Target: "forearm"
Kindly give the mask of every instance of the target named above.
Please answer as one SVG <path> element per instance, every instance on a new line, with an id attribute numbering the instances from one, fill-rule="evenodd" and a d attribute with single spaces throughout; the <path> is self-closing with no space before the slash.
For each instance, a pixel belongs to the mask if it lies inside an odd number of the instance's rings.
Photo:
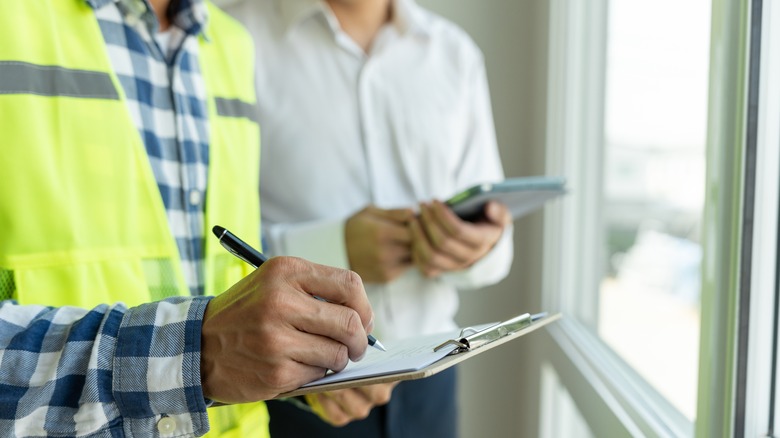
<path id="1" fill-rule="evenodd" d="M 173 435 L 205 433 L 208 429 L 204 400 L 200 384 L 200 325 L 208 299 L 178 298 L 128 309 L 120 304 L 112 306 L 102 305 L 90 310 L 68 307 L 21 306 L 9 301 L 0 303 L 0 386 L 4 387 L 0 401 L 0 411 L 10 412 L 16 429 L 26 431 L 20 435 L 112 433 L 139 436 L 152 436 L 161 417 L 168 416 L 177 424 Z"/>

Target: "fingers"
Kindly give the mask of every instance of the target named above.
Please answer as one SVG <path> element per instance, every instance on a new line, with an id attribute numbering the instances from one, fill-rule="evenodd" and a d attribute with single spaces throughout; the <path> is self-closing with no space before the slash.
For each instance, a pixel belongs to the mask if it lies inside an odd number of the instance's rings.
<path id="1" fill-rule="evenodd" d="M 429 205 L 425 204 L 420 204 L 420 212 L 419 227 L 416 223 L 411 227 L 414 240 L 413 251 L 413 260 L 426 276 L 435 276 L 444 271 L 451 271 L 463 269 L 471 263 L 478 248 L 479 240 L 476 236 L 469 236 L 472 232 L 473 225 L 464 222 L 455 215 L 443 204 L 435 202 Z"/>
<path id="2" fill-rule="evenodd" d="M 301 291 L 324 299 L 331 303 L 339 304 L 355 311 L 358 315 L 363 327 L 369 328 L 369 323 L 373 323 L 374 315 L 364 289 L 361 278 L 355 272 L 312 263 L 291 257 L 280 257 L 270 259 L 261 268 L 274 269 L 278 265 L 285 263 L 291 266 L 280 266 L 278 275 L 284 275 L 288 284 Z M 349 314 L 341 314 L 341 321 L 352 328 Z M 347 312 L 348 308 L 341 311 Z"/>
<path id="3" fill-rule="evenodd" d="M 497 225 L 504 227 L 510 224 L 512 220 L 512 215 L 507 206 L 499 202 L 493 201 L 489 201 L 485 208 L 485 216 L 487 220 Z"/>
<path id="4" fill-rule="evenodd" d="M 373 239 L 378 245 L 396 245 L 400 244 L 407 245 L 411 243 L 411 236 L 408 229 L 407 222 L 401 223 L 403 224 L 392 222 L 378 222 L 374 230 L 375 235 Z"/>
<path id="5" fill-rule="evenodd" d="M 489 252 L 501 236 L 505 227 L 511 220 L 511 215 L 505 206 L 496 202 L 489 203 L 486 207 L 486 220 L 475 223 L 467 222 L 460 219 L 444 204 L 439 201 L 434 201 L 429 204 L 421 203 L 419 219 L 410 223 L 410 229 L 413 241 L 412 248 L 412 261 L 425 276 L 432 277 L 444 272 L 461 270 L 470 266 Z"/>
<path id="6" fill-rule="evenodd" d="M 208 302 L 201 327 L 201 381 L 205 397 L 230 404 L 268 399 L 321 377 L 327 369 L 342 370 L 350 359 L 357 360 L 364 356 L 367 345 L 366 333 L 372 329 L 373 314 L 358 276 L 350 271 L 327 267 L 288 257 L 279 257 L 271 259 L 222 294 Z M 313 299 L 314 294 L 332 301 L 326 302 Z"/>
<path id="7" fill-rule="evenodd" d="M 305 394 L 304 397 L 307 403 L 314 413 L 318 416 L 324 421 L 328 423 L 332 424 L 329 419 L 330 415 L 325 409 L 322 404 L 321 401 L 326 394 Z"/>
<path id="8" fill-rule="evenodd" d="M 434 277 L 438 275 L 443 271 L 456 270 L 461 266 L 461 262 L 449 256 L 448 254 L 437 251 L 430 242 L 419 221 L 414 221 L 410 226 L 415 242 L 412 249 L 412 258 L 413 262 L 421 271 L 425 275 L 429 277 Z"/>
<path id="9" fill-rule="evenodd" d="M 374 244 L 380 244 L 386 242 L 409 243 L 410 239 L 407 227 L 408 223 L 415 218 L 415 212 L 411 209 L 381 209 L 374 206 L 368 206 L 353 216 L 350 220 L 358 223 L 358 227 L 363 228 L 359 232 L 362 238 L 368 239 Z"/>
<path id="10" fill-rule="evenodd" d="M 370 283 L 386 283 L 393 280 L 405 272 L 411 265 L 411 234 L 406 224 L 414 217 L 410 209 L 384 210 L 375 207 L 369 206 L 354 215 L 346 221 L 344 233 L 347 256 L 350 267 L 362 277 L 363 281 Z"/>
<path id="11" fill-rule="evenodd" d="M 368 207 L 376 220 L 376 229 L 375 227 L 376 239 L 379 242 L 392 242 L 404 244 L 409 244 L 412 240 L 407 226 L 410 221 L 414 219 L 414 213 L 411 209 L 395 210 L 384 210 L 373 207 Z"/>
<path id="12" fill-rule="evenodd" d="M 283 318 L 277 318 L 278 312 L 268 305 L 263 292 L 254 290 L 248 276 L 225 293 L 211 300 L 207 306 L 201 330 L 201 363 L 200 374 L 204 395 L 211 399 L 227 403 L 240 403 L 268 399 L 322 376 L 325 368 L 313 366 L 294 359 L 290 353 L 306 347 L 314 349 L 318 344 L 302 346 L 290 341 L 292 329 L 283 324 Z M 316 363 L 329 363 L 325 358 L 309 361 Z"/>
<path id="13" fill-rule="evenodd" d="M 400 224 L 405 224 L 414 219 L 415 215 L 414 210 L 410 208 L 394 209 L 383 209 L 373 206 L 369 206 L 368 209 L 371 213 L 386 220 L 396 222 Z"/>
<path id="14" fill-rule="evenodd" d="M 408 245 L 389 244 L 384 247 L 382 251 L 377 254 L 377 261 L 383 265 L 384 265 L 389 267 L 407 265 L 411 258 L 411 247 Z M 408 232 L 410 238 L 411 240 L 411 232 Z"/>
<path id="15" fill-rule="evenodd" d="M 380 384 L 334 391 L 318 394 L 311 394 L 306 396 L 307 401 L 314 412 L 327 422 L 335 426 L 342 426 L 354 420 L 366 418 L 373 407 L 386 404 L 390 400 L 392 392 L 397 382 L 386 384 Z"/>
<path id="16" fill-rule="evenodd" d="M 444 204 L 439 201 L 434 201 L 429 204 L 421 204 L 421 214 L 425 227 L 427 233 L 430 228 L 431 232 L 437 231 L 442 234 L 441 239 L 448 238 L 456 238 L 469 247 L 474 248 L 478 247 L 483 241 L 483 237 L 476 226 L 472 223 L 464 221 L 459 218 Z"/>
<path id="17" fill-rule="evenodd" d="M 437 252 L 445 255 L 459 266 L 469 262 L 475 249 L 479 247 L 481 240 L 478 235 L 471 230 L 471 225 L 460 220 L 447 208 L 442 205 L 434 205 L 421 208 L 421 222 L 427 239 L 431 247 Z"/>
<path id="18" fill-rule="evenodd" d="M 361 392 L 353 389 L 346 389 L 322 394 L 317 397 L 321 411 L 325 414 L 321 417 L 334 426 L 343 426 L 354 420 L 363 419 L 368 416 L 373 406 L 369 399 L 364 396 Z"/>
<path id="19" fill-rule="evenodd" d="M 304 337 L 304 334 L 319 335 L 323 338 L 319 341 L 312 339 L 304 339 L 309 344 L 317 343 L 319 351 L 302 351 L 297 358 L 309 364 L 326 367 L 336 371 L 343 369 L 347 365 L 346 357 L 357 362 L 365 355 L 367 347 L 367 334 L 373 327 L 364 328 L 357 313 L 351 309 L 342 305 L 316 300 L 307 299 L 300 303 L 301 310 L 297 312 L 297 316 L 290 319 L 294 327 L 299 330 L 299 336 Z M 326 362 L 314 362 L 315 357 L 326 357 Z"/>
<path id="20" fill-rule="evenodd" d="M 318 323 L 303 315 L 296 319 L 289 318 L 284 322 L 277 322 L 288 326 L 276 327 L 275 333 L 267 339 L 264 345 L 258 345 L 252 346 L 263 353 L 273 357 L 285 357 L 297 363 L 314 368 L 311 372 L 315 378 L 321 378 L 326 370 L 340 371 L 349 363 L 349 347 L 338 339 L 338 332 L 343 329 L 336 324 L 329 330 L 323 326 L 327 324 Z M 355 340 L 356 343 L 368 343 L 365 337 L 360 340 Z M 320 334 L 314 332 L 329 332 L 328 336 Z M 316 302 L 317 300 L 305 300 Z"/>
<path id="21" fill-rule="evenodd" d="M 399 382 L 395 382 L 371 385 L 355 388 L 359 391 L 376 406 L 380 406 L 386 404 L 390 401 L 393 389 L 396 387 Z"/>

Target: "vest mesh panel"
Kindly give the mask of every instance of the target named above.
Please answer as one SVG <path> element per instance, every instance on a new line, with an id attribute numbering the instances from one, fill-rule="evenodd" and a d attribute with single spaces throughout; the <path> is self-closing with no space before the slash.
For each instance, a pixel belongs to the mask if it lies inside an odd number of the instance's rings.
<path id="1" fill-rule="evenodd" d="M 142 264 L 149 289 L 150 297 L 152 301 L 158 301 L 168 297 L 179 295 L 176 279 L 171 259 L 148 259 L 143 261 Z"/>
<path id="2" fill-rule="evenodd" d="M 0 300 L 12 299 L 15 290 L 15 286 L 13 274 L 13 271 L 0 269 Z"/>
<path id="3" fill-rule="evenodd" d="M 228 290 L 237 280 L 237 277 L 231 277 L 223 273 L 236 272 L 236 257 L 226 252 L 225 254 L 221 254 L 214 257 L 214 268 L 213 272 L 218 273 L 212 280 L 214 289 L 213 292 L 216 295 Z"/>

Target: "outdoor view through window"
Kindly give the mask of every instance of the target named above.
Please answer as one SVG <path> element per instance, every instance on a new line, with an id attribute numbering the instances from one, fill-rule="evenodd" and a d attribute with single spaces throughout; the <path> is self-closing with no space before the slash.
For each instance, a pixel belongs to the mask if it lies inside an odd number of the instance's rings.
<path id="1" fill-rule="evenodd" d="M 710 23 L 710 3 L 705 0 L 638 2 L 617 0 L 609 2 L 609 23 L 607 41 L 605 116 L 605 159 L 603 181 L 603 240 L 605 274 L 601 282 L 598 331 L 603 340 L 690 420 L 694 420 L 696 409 L 700 308 L 701 218 L 704 198 L 705 159 Z"/>

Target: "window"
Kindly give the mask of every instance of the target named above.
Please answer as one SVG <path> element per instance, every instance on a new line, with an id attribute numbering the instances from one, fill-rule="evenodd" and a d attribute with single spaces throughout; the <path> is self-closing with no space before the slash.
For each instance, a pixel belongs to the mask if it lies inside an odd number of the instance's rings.
<path id="1" fill-rule="evenodd" d="M 691 421 L 695 419 L 698 365 L 701 243 L 700 228 L 704 201 L 706 125 L 709 64 L 710 4 L 708 0 L 685 1 L 665 0 L 654 2 L 613 1 L 609 3 L 607 21 L 603 152 L 604 156 L 603 179 L 599 202 L 602 210 L 600 246 L 604 248 L 603 271 L 599 287 L 596 329 L 605 342 Z"/>
<path id="2" fill-rule="evenodd" d="M 568 176 L 573 196 L 546 212 L 545 225 L 545 292 L 549 307 L 560 308 L 566 317 L 562 325 L 550 330 L 554 347 L 548 347 L 544 402 L 551 405 L 562 384 L 593 436 L 631 435 L 686 436 L 774 436 L 777 387 L 778 291 L 778 204 L 780 183 L 780 5 L 756 0 L 735 3 L 727 0 L 640 3 L 624 0 L 596 1 L 585 6 L 566 0 L 551 1 L 548 173 Z"/>
<path id="3" fill-rule="evenodd" d="M 625 427 L 626 433 L 692 435 L 697 409 L 701 259 L 701 224 L 704 205 L 708 109 L 711 2 L 705 0 L 645 2 L 622 0 L 581 3 L 560 0 L 551 2 L 549 110 L 548 115 L 548 174 L 566 176 L 572 192 L 567 200 L 547 209 L 545 221 L 545 292 L 549 307 L 560 309 L 569 318 L 555 337 L 560 345 L 578 349 L 575 367 L 590 366 L 581 378 L 599 378 L 619 396 L 604 405 L 629 417 L 642 410 L 650 421 Z M 595 437 L 611 430 L 600 430 L 585 415 Z"/>

